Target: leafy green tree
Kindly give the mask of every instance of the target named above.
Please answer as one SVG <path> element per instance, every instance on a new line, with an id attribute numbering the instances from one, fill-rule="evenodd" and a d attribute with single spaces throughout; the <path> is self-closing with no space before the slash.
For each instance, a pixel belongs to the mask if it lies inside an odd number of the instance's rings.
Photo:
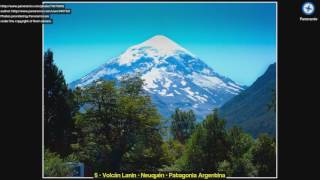
<path id="1" fill-rule="evenodd" d="M 109 81 L 110 82 L 95 83 L 90 86 L 83 89 L 76 89 L 74 94 L 77 102 L 82 108 L 83 112 L 79 111 L 74 118 L 76 127 L 77 143 L 73 145 L 73 148 L 77 153 L 79 157 L 86 165 L 86 174 L 90 174 L 92 169 L 97 170 L 102 170 L 111 161 L 110 157 L 112 140 L 113 140 L 113 123 L 116 122 L 117 115 L 118 97 L 119 95 L 115 87 L 115 82 Z"/>
<path id="2" fill-rule="evenodd" d="M 157 170 L 161 171 L 179 171 L 183 170 L 182 165 L 181 167 L 181 162 L 179 162 L 183 154 L 185 147 L 186 146 L 179 141 L 171 138 L 170 139 L 164 142 L 162 146 L 162 148 L 164 152 L 163 157 L 166 161 L 164 162 L 168 162 L 160 169 Z"/>
<path id="3" fill-rule="evenodd" d="M 169 139 L 169 141 L 167 143 L 169 147 L 170 151 L 170 153 L 173 157 L 174 160 L 172 161 L 175 161 L 181 157 L 185 148 L 185 145 L 183 144 L 179 141 L 173 139 Z"/>
<path id="4" fill-rule="evenodd" d="M 261 134 L 256 141 L 255 145 L 252 151 L 253 159 L 253 163 L 257 168 L 258 172 L 258 176 L 263 177 L 274 177 L 276 174 L 276 146 L 275 141 L 266 134 Z"/>
<path id="5" fill-rule="evenodd" d="M 239 158 L 245 154 L 247 152 L 248 152 L 253 145 L 254 142 L 252 137 L 249 135 L 243 132 L 243 131 L 239 126 L 238 128 L 237 126 L 230 129 L 229 128 L 228 135 L 228 139 L 231 145 L 230 152 L 230 156 L 235 158 Z"/>
<path id="6" fill-rule="evenodd" d="M 220 161 L 218 167 L 218 171 L 223 171 L 221 172 L 227 173 L 225 174 L 229 177 L 232 177 L 233 171 L 234 171 L 230 161 L 226 160 L 225 160 L 221 162 Z"/>
<path id="7" fill-rule="evenodd" d="M 118 87 L 114 81 L 99 81 L 88 87 L 78 90 L 76 99 L 80 102 L 83 111 L 78 113 L 75 118 L 78 139 L 77 143 L 73 146 L 83 161 L 93 170 L 109 170 L 113 171 L 126 170 L 154 170 L 160 167 L 165 163 L 166 158 L 163 159 L 164 151 L 161 147 L 163 143 L 160 133 L 160 116 L 151 101 L 150 97 L 145 94 L 142 89 L 143 80 L 134 76 L 125 78 L 120 82 Z"/>
<path id="8" fill-rule="evenodd" d="M 230 176 L 240 177 L 255 176 L 256 174 L 256 170 L 253 165 L 251 161 L 252 159 L 251 151 L 250 151 L 254 143 L 253 138 L 249 135 L 243 132 L 241 128 L 237 127 L 234 127 L 228 130 L 228 139 L 230 146 L 230 150 L 227 159 L 219 165 L 219 170 L 222 170 L 228 173 L 227 175 Z"/>
<path id="9" fill-rule="evenodd" d="M 121 170 L 130 170 L 151 171 L 157 171 L 157 170 L 165 165 L 169 165 L 171 160 L 172 160 L 170 155 L 166 146 L 162 141 L 162 140 L 161 136 L 157 133 L 151 133 L 149 136 L 145 136 L 134 144 L 133 147 L 129 151 L 125 153 L 123 159 L 122 157 L 122 161 Z M 158 147 L 154 147 L 154 145 L 158 145 Z"/>
<path id="10" fill-rule="evenodd" d="M 47 149 L 46 149 L 44 153 L 44 176 L 51 177 L 61 177 L 70 176 L 72 173 L 72 169 L 66 164 L 65 160 L 62 159 L 59 154 L 51 152 Z"/>
<path id="11" fill-rule="evenodd" d="M 187 170 L 217 170 L 220 162 L 224 161 L 227 157 L 229 150 L 229 144 L 227 138 L 227 134 L 225 128 L 224 129 L 225 124 L 224 120 L 219 119 L 218 116 L 217 110 L 215 109 L 213 114 L 209 114 L 203 122 L 203 123 L 198 126 L 197 127 L 188 142 L 186 150 L 182 158 L 184 162 L 184 167 Z"/>
<path id="12" fill-rule="evenodd" d="M 192 110 L 191 110 L 184 112 L 177 108 L 172 116 L 172 126 L 171 131 L 173 135 L 174 139 L 180 140 L 179 141 L 183 144 L 185 144 L 186 140 L 189 138 L 193 131 L 195 127 L 196 118 Z"/>
<path id="13" fill-rule="evenodd" d="M 225 121 L 221 119 L 219 119 L 217 109 L 215 109 L 213 114 L 207 116 L 206 120 L 204 122 L 204 127 L 206 130 L 207 136 L 206 134 L 207 140 L 206 147 L 208 159 L 206 164 L 207 168 L 212 169 L 217 169 L 218 165 L 219 162 L 222 161 L 227 158 L 227 153 L 229 150 L 229 144 L 227 140 L 227 134 L 225 128 Z"/>
<path id="14" fill-rule="evenodd" d="M 70 152 L 71 134 L 73 126 L 72 117 L 72 105 L 70 104 L 71 96 L 71 91 L 68 90 L 62 71 L 54 64 L 53 55 L 52 51 L 48 50 L 44 55 L 44 129 L 45 134 L 44 139 L 45 147 L 64 156 L 65 156 Z"/>
<path id="15" fill-rule="evenodd" d="M 118 126 L 119 131 L 118 139 L 113 145 L 113 152 L 112 156 L 115 160 L 113 166 L 117 166 L 116 164 L 120 162 L 125 163 L 120 159 L 123 155 L 134 147 L 140 144 L 144 146 L 147 151 L 139 160 L 134 161 L 136 164 L 130 167 L 134 167 L 137 169 L 155 169 L 156 167 L 160 167 L 160 163 L 153 158 L 160 156 L 161 152 L 161 148 L 162 140 L 159 131 L 160 120 L 160 116 L 156 109 L 152 103 L 150 97 L 146 95 L 142 89 L 143 81 L 139 77 L 135 76 L 130 77 L 126 77 L 121 81 L 120 94 L 120 105 L 119 103 L 120 114 L 119 112 L 120 117 L 117 121 L 118 123 L 121 122 Z M 142 165 L 138 161 L 145 162 L 144 166 L 140 166 Z M 143 154 L 141 150 L 138 152 Z"/>
<path id="16" fill-rule="evenodd" d="M 200 170 L 204 170 L 206 169 L 205 165 L 207 160 L 208 154 L 206 147 L 207 141 L 208 140 L 206 135 L 207 135 L 206 129 L 204 128 L 203 124 L 199 124 L 201 125 L 198 125 L 194 132 L 188 141 L 185 152 L 184 152 L 182 157 L 181 158 L 178 162 L 179 165 L 182 169 L 187 170 L 195 171 Z"/>
<path id="17" fill-rule="evenodd" d="M 120 91 L 121 95 L 126 96 L 138 96 L 143 95 L 144 97 L 148 97 L 150 96 L 146 96 L 145 92 L 143 91 L 142 87 L 144 83 L 142 79 L 140 78 L 140 74 L 135 74 L 133 75 L 126 75 L 121 78 L 120 85 L 121 83 Z"/>

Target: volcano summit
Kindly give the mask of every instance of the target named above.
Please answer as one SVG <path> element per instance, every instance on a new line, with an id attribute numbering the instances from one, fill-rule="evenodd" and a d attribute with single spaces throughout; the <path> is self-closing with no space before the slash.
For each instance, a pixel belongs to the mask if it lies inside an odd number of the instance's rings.
<path id="1" fill-rule="evenodd" d="M 219 107 L 231 98 L 241 92 L 245 87 L 238 84 L 229 78 L 219 74 L 193 54 L 178 44 L 163 35 L 157 35 L 141 43 L 128 48 L 124 53 L 108 61 L 85 76 L 69 84 L 70 88 L 80 87 L 84 87 L 100 79 L 107 80 L 118 80 L 125 75 L 139 73 L 144 81 L 143 89 L 148 92 L 159 111 L 165 117 L 169 117 L 176 107 L 185 110 L 193 109 L 198 119 L 204 117 L 211 112 L 214 107 Z"/>

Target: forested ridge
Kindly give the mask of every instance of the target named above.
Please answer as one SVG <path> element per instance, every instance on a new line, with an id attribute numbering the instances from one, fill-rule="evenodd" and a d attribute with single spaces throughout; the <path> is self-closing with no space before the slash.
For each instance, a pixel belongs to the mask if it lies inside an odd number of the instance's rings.
<path id="1" fill-rule="evenodd" d="M 207 115 L 200 123 L 196 123 L 196 117 L 193 111 L 183 111 L 177 108 L 169 119 L 163 119 L 154 105 L 150 97 L 142 88 L 143 82 L 138 75 L 134 76 L 125 76 L 119 82 L 113 81 L 98 81 L 84 88 L 68 89 L 63 73 L 54 63 L 53 52 L 49 50 L 44 55 L 44 142 L 45 149 L 44 162 L 44 176 L 70 176 L 72 173 L 66 162 L 83 162 L 85 166 L 85 176 L 92 176 L 93 172 L 106 171 L 218 171 L 226 172 L 227 176 L 251 176 L 274 177 L 276 172 L 276 145 L 275 138 L 265 134 L 261 134 L 255 139 L 238 127 L 225 128 L 225 120 L 219 117 L 219 109 L 213 109 L 211 114 Z"/>

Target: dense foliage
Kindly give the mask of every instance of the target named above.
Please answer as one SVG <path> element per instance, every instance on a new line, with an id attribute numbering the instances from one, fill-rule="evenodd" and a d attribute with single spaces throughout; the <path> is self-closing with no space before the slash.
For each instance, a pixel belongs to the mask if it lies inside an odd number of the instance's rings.
<path id="1" fill-rule="evenodd" d="M 75 119 L 75 123 L 77 130 L 78 142 L 73 145 L 75 150 L 84 161 L 95 169 L 102 170 L 108 169 L 116 171 L 128 169 L 145 170 L 154 170 L 160 167 L 162 162 L 158 161 L 163 153 L 161 147 L 163 141 L 159 133 L 160 117 L 155 108 L 152 104 L 150 98 L 143 93 L 142 88 L 142 81 L 137 77 L 129 78 L 121 80 L 120 87 L 116 87 L 115 82 L 111 81 L 105 82 L 98 82 L 87 88 L 83 89 L 77 89 L 78 98 L 83 106 L 83 111 L 76 114 Z"/>
<path id="2" fill-rule="evenodd" d="M 220 118 L 217 108 L 200 123 L 197 123 L 193 111 L 183 111 L 177 108 L 171 117 L 171 126 L 167 129 L 163 128 L 167 122 L 163 121 L 151 99 L 143 89 L 143 82 L 138 75 L 125 77 L 119 81 L 107 81 L 99 80 L 86 87 L 69 90 L 65 82 L 62 72 L 53 64 L 53 53 L 49 50 L 45 54 L 45 119 L 45 160 L 44 164 L 45 176 L 69 176 L 73 173 L 67 162 L 83 162 L 85 166 L 85 176 L 92 176 L 92 172 L 113 171 L 135 171 L 139 170 L 146 171 L 221 171 L 226 172 L 228 176 L 275 176 L 276 152 L 276 145 L 275 140 L 264 134 L 255 139 L 238 127 L 226 129 L 224 120 Z M 163 131 L 166 131 L 172 135 L 164 138 Z"/>
<path id="3" fill-rule="evenodd" d="M 73 105 L 72 101 L 71 90 L 68 90 L 62 71 L 54 64 L 53 59 L 53 54 L 49 49 L 44 56 L 44 107 L 44 131 L 45 133 L 44 138 L 44 142 L 45 146 L 50 150 L 58 153 L 64 156 L 70 152 L 69 146 L 71 142 L 71 133 L 73 128 L 72 117 Z"/>
<path id="4" fill-rule="evenodd" d="M 195 127 L 196 118 L 195 115 L 192 110 L 190 110 L 186 112 L 179 110 L 181 109 L 176 109 L 174 114 L 172 116 L 172 122 L 171 129 L 173 137 L 177 140 L 184 144 L 187 139 L 189 138 L 193 131 Z"/>

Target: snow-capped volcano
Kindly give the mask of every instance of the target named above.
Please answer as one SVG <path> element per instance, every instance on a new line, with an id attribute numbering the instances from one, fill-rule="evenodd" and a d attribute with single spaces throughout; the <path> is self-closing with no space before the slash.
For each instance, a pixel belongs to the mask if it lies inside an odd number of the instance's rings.
<path id="1" fill-rule="evenodd" d="M 190 55 L 190 56 L 194 56 L 191 53 L 163 35 L 157 35 L 140 44 L 133 46 L 126 50 L 123 54 L 119 56 L 119 60 L 118 60 L 120 65 L 129 65 L 147 54 L 149 56 L 154 58 L 156 62 L 158 62 L 157 60 L 176 55 L 180 53 L 186 53 Z"/>
<path id="2" fill-rule="evenodd" d="M 73 82 L 69 86 L 73 88 L 78 86 L 83 87 L 99 79 L 111 80 L 112 79 L 120 79 L 123 75 L 136 73 L 140 74 L 145 83 L 143 87 L 150 95 L 161 114 L 167 117 L 173 112 L 175 108 L 180 108 L 184 110 L 193 109 L 199 119 L 211 112 L 213 108 L 220 106 L 245 88 L 230 79 L 220 75 L 193 54 L 170 39 L 162 35 L 157 35 L 137 45 L 132 46 L 119 56 L 114 58 L 91 72 L 82 78 Z"/>

